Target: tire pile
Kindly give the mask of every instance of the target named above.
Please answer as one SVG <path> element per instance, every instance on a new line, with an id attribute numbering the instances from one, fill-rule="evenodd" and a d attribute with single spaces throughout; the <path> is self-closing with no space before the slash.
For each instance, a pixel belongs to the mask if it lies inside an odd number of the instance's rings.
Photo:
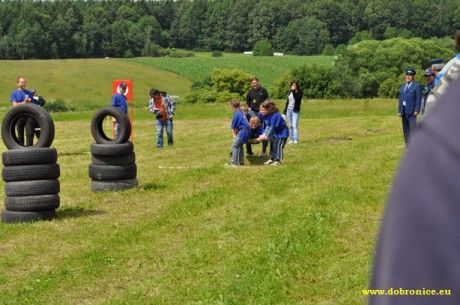
<path id="1" fill-rule="evenodd" d="M 55 130 L 53 121 L 49 114 L 39 106 L 32 104 L 25 104 L 13 108 L 7 112 L 3 120 L 1 129 L 3 142 L 9 150 L 2 153 L 2 161 L 4 166 L 2 170 L 2 177 L 5 182 L 5 209 L 1 214 L 1 222 L 6 223 L 29 222 L 40 220 L 50 220 L 56 218 L 56 210 L 60 205 L 60 198 L 58 194 L 60 190 L 59 178 L 61 169 L 57 163 L 57 150 L 50 147 L 54 139 Z M 37 122 L 40 129 L 40 136 L 36 143 L 29 147 L 24 146 L 19 142 L 15 132 L 17 121 L 23 117 L 33 118 Z"/>
<path id="2" fill-rule="evenodd" d="M 138 186 L 137 173 L 137 167 L 135 161 L 134 144 L 128 140 L 131 133 L 131 125 L 128 116 L 122 111 L 115 107 L 110 106 L 98 110 L 93 117 L 91 124 L 91 130 L 95 143 L 91 144 L 90 149 L 92 156 L 92 162 L 89 166 L 89 176 L 91 179 L 91 190 L 94 192 L 126 190 Z M 115 139 L 111 139 L 103 132 L 103 124 L 106 117 L 114 117 L 119 125 L 119 136 Z"/>

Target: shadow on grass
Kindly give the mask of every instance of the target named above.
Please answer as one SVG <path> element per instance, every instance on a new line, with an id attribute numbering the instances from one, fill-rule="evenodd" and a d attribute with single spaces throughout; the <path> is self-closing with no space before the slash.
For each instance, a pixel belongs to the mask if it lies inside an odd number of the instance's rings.
<path id="1" fill-rule="evenodd" d="M 265 163 L 268 159 L 267 157 L 251 156 L 247 156 L 247 158 L 249 165 L 264 165 L 264 161 Z"/>
<path id="2" fill-rule="evenodd" d="M 104 214 L 107 212 L 96 210 L 88 210 L 81 207 L 73 207 L 69 208 L 65 208 L 57 210 L 57 217 L 58 219 L 82 217 L 94 215 Z"/>

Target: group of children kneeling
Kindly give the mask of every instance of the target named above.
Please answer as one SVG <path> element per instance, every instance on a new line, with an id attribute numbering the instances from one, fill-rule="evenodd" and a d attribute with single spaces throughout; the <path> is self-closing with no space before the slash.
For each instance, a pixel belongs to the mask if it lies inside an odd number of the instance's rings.
<path id="1" fill-rule="evenodd" d="M 250 143 L 257 144 L 261 142 L 265 142 L 263 145 L 263 151 L 266 146 L 267 140 L 270 144 L 270 159 L 263 164 L 268 165 L 280 166 L 283 156 L 283 149 L 289 136 L 289 131 L 286 122 L 280 113 L 274 101 L 270 99 L 265 100 L 260 106 L 259 112 L 257 116 L 250 116 L 248 106 L 245 104 L 241 105 L 237 99 L 231 100 L 231 107 L 234 114 L 231 126 L 233 133 L 233 142 L 230 163 L 225 164 L 228 166 L 240 166 L 244 165 L 244 144 Z"/>

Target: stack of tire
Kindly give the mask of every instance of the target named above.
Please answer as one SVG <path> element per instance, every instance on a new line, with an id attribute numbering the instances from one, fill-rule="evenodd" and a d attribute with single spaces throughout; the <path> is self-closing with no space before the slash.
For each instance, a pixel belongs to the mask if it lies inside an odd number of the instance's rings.
<path id="1" fill-rule="evenodd" d="M 121 110 L 113 106 L 109 106 L 98 110 L 93 117 L 91 123 L 91 130 L 95 143 L 91 144 L 90 149 L 92 157 L 92 162 L 89 166 L 89 175 L 91 179 L 91 190 L 94 192 L 111 191 L 118 191 L 133 188 L 138 186 L 137 173 L 137 168 L 135 161 L 134 145 L 129 140 L 131 132 L 131 125 L 128 116 Z M 105 134 L 103 127 L 104 122 L 107 117 L 113 117 L 119 125 L 119 134 L 117 138 L 113 139 Z"/>
<path id="2" fill-rule="evenodd" d="M 2 154 L 2 161 L 4 166 L 2 170 L 2 177 L 5 182 L 5 209 L 1 214 L 1 222 L 6 223 L 29 222 L 41 220 L 50 220 L 56 217 L 56 210 L 60 205 L 60 198 L 58 194 L 60 190 L 59 178 L 61 169 L 57 163 L 57 150 L 50 147 L 54 139 L 55 131 L 53 120 L 45 110 L 35 104 L 25 104 L 13 108 L 5 114 L 1 127 L 2 139 L 5 145 L 9 149 Z M 40 128 L 40 137 L 32 146 L 26 147 L 19 141 L 15 131 L 18 120 L 24 118 L 33 118 Z"/>

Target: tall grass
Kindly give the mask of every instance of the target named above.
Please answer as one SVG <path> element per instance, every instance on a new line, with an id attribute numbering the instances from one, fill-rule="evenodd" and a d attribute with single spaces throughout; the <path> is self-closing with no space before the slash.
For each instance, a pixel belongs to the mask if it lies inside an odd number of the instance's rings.
<path id="1" fill-rule="evenodd" d="M 155 129 L 152 116 L 138 116 L 134 141 L 138 168 L 139 188 L 117 193 L 91 193 L 87 167 L 91 161 L 89 146 L 92 141 L 87 114 L 73 120 L 64 120 L 66 114 L 56 116 L 56 136 L 53 146 L 58 150 L 61 169 L 61 207 L 56 220 L 30 224 L 0 225 L 0 304 L 351 304 L 366 304 L 360 290 L 367 286 L 375 238 L 384 201 L 404 146 L 391 101 L 371 100 L 366 102 L 353 101 L 320 101 L 306 102 L 302 109 L 300 121 L 300 144 L 286 146 L 284 164 L 279 167 L 264 166 L 260 157 L 247 158 L 245 168 L 225 168 L 232 139 L 230 128 L 231 112 L 227 105 L 186 106 L 179 108 L 174 127 L 176 146 L 155 149 Z M 0 182 L 0 198 L 4 197 L 3 186 Z"/>

